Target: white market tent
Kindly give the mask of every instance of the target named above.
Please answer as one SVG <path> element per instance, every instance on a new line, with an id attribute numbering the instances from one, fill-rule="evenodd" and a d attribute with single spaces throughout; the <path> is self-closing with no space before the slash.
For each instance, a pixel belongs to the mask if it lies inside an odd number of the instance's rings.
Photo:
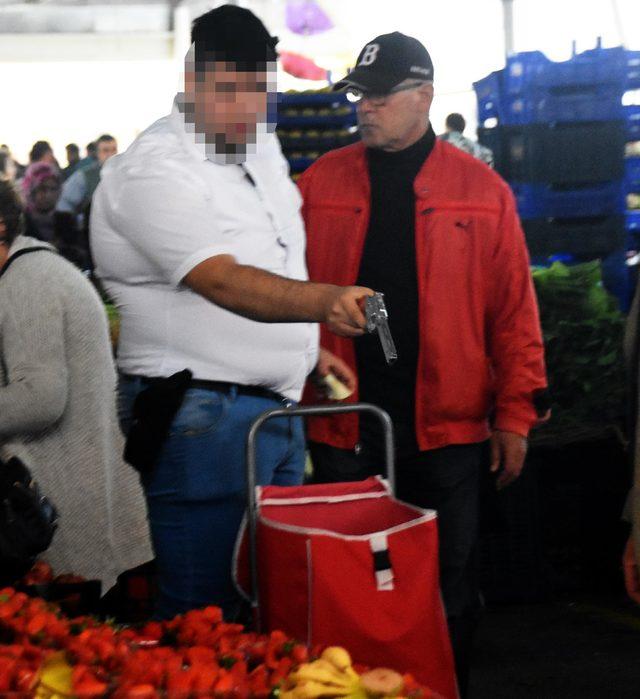
<path id="1" fill-rule="evenodd" d="M 38 139 L 50 140 L 60 161 L 64 161 L 64 145 L 72 141 L 83 145 L 104 131 L 115 134 L 124 149 L 144 127 L 167 112 L 179 84 L 182 59 L 189 42 L 189 24 L 194 17 L 221 3 L 216 1 L 136 0 L 131 1 L 81 0 L 43 0 L 20 3 L 0 0 L 0 85 L 4 94 L 0 125 L 0 142 L 9 144 L 17 158 L 24 162 L 31 144 Z M 508 46 L 513 51 L 541 50 L 554 60 L 569 58 L 573 40 L 579 51 L 593 47 L 601 35 L 604 47 L 622 44 L 640 50 L 640 2 L 636 0 L 439 0 L 317 0 L 334 24 L 334 29 L 314 36 L 300 36 L 287 30 L 285 22 L 286 0 L 238 0 L 236 4 L 251 8 L 281 40 L 279 47 L 307 55 L 336 74 L 342 73 L 367 41 L 379 34 L 399 29 L 422 40 L 434 59 L 436 95 L 431 118 L 437 132 L 441 131 L 446 114 L 454 110 L 464 114 L 473 130 L 476 105 L 471 83 L 503 65 Z M 281 74 L 279 89 L 302 88 L 314 86 Z"/>

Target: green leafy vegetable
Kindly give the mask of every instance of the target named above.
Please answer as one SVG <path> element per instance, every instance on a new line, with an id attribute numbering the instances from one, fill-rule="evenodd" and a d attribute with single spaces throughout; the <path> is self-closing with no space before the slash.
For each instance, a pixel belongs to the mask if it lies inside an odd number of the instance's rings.
<path id="1" fill-rule="evenodd" d="M 533 268 L 533 276 L 539 302 L 549 381 L 553 401 L 551 422 L 531 432 L 532 444 L 560 446 L 572 442 L 599 438 L 612 429 L 619 432 L 623 429 L 626 402 L 624 365 L 622 351 L 625 317 L 617 308 L 616 300 L 603 287 L 599 260 L 567 267 L 558 261 L 548 268 Z"/>

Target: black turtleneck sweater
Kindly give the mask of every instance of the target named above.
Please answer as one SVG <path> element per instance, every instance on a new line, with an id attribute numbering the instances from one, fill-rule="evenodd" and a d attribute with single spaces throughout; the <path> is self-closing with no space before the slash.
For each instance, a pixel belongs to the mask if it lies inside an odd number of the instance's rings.
<path id="1" fill-rule="evenodd" d="M 414 180 L 436 143 L 434 131 L 430 126 L 425 135 L 413 145 L 399 152 L 389 152 L 372 149 L 367 150 L 368 167 L 371 185 L 371 206 L 369 226 L 364 246 L 357 283 L 384 293 L 390 328 L 398 353 L 398 360 L 392 365 L 387 365 L 377 334 L 364 336 L 356 340 L 355 344 L 361 400 L 378 405 L 388 411 L 395 426 L 397 450 L 400 455 L 418 451 L 415 433 L 415 388 L 419 343 L 418 310 L 418 293 L 415 242 L 415 205 Z M 364 417 L 361 421 L 361 441 L 372 444 L 379 443 L 380 428 L 373 420 Z"/>

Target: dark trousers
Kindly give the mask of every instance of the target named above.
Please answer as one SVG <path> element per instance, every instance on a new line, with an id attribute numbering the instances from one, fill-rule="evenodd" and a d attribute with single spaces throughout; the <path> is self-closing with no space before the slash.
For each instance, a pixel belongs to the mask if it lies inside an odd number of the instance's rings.
<path id="1" fill-rule="evenodd" d="M 424 452 L 404 453 L 396 459 L 396 491 L 399 499 L 419 507 L 438 510 L 438 517 L 441 588 L 448 621 L 461 696 L 466 696 L 468 682 L 470 653 L 479 610 L 479 596 L 476 555 L 478 533 L 480 476 L 484 452 L 484 444 L 450 446 Z M 314 467 L 314 482 L 335 482 L 360 479 L 383 472 L 379 447 L 363 444 L 358 454 L 353 451 L 338 449 L 324 444 L 310 443 L 309 447 Z"/>

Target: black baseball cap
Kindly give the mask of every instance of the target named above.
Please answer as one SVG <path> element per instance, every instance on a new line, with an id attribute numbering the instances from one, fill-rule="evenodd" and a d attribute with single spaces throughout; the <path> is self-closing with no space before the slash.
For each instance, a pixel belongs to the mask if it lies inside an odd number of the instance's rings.
<path id="1" fill-rule="evenodd" d="M 432 81 L 434 72 L 431 57 L 422 43 L 416 39 L 399 32 L 394 32 L 376 37 L 363 48 L 357 59 L 355 68 L 346 76 L 332 87 L 334 91 L 352 87 L 374 92 L 385 93 L 403 81 L 409 79 Z"/>

